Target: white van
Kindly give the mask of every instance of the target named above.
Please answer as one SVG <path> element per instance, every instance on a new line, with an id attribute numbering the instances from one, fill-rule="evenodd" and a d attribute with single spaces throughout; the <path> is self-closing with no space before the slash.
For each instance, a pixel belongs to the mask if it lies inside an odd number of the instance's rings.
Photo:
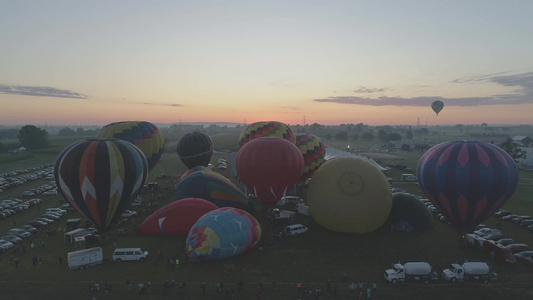
<path id="1" fill-rule="evenodd" d="M 307 232 L 308 228 L 305 226 L 301 224 L 292 224 L 294 225 L 289 225 L 284 228 L 284 234 L 290 236 L 298 235 Z"/>
<path id="2" fill-rule="evenodd" d="M 143 251 L 139 248 L 117 248 L 114 252 L 112 258 L 112 260 L 116 262 L 127 261 L 133 261 L 138 260 L 143 261 L 147 259 L 148 259 L 148 253 L 147 251 Z"/>

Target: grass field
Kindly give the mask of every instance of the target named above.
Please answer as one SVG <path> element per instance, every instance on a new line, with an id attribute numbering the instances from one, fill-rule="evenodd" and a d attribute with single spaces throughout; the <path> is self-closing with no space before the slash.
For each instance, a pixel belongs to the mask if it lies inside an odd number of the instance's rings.
<path id="1" fill-rule="evenodd" d="M 240 281 L 244 283 L 242 292 L 235 292 L 234 299 L 257 299 L 257 292 L 262 284 L 261 299 L 358 299 L 347 287 L 347 280 L 363 281 L 365 288 L 375 281 L 379 287 L 374 299 L 494 299 L 507 298 L 524 299 L 533 298 L 533 270 L 522 265 L 509 266 L 496 262 L 491 264 L 500 277 L 500 281 L 487 284 L 450 284 L 442 282 L 426 285 L 409 284 L 394 286 L 383 279 L 383 271 L 398 261 L 428 261 L 434 266 L 444 266 L 457 261 L 491 260 L 485 253 L 459 247 L 459 237 L 450 226 L 435 219 L 435 228 L 425 232 L 390 232 L 386 226 L 370 234 L 347 234 L 332 232 L 321 227 L 310 217 L 296 215 L 296 221 L 310 227 L 309 233 L 301 237 L 286 238 L 275 246 L 267 246 L 272 239 L 272 226 L 265 217 L 266 211 L 256 202 L 257 211 L 254 215 L 262 225 L 263 235 L 258 247 L 240 256 L 202 264 L 191 263 L 186 260 L 185 237 L 139 236 L 134 233 L 134 226 L 155 209 L 144 206 L 138 210 L 142 213 L 131 223 L 117 225 L 109 234 L 108 240 L 102 244 L 105 260 L 103 265 L 83 270 L 69 271 L 66 261 L 66 253 L 74 250 L 72 245 L 64 243 L 62 232 L 49 237 L 43 231 L 30 239 L 38 246 L 32 250 L 26 240 L 26 253 L 5 253 L 0 256 L 0 299 L 132 299 L 232 299 L 230 289 Z M 169 140 L 166 145 L 167 152 L 150 175 L 149 181 L 159 181 L 160 189 L 154 194 L 147 192 L 143 194 L 144 203 L 155 201 L 159 193 L 167 200 L 158 202 L 157 208 L 171 201 L 177 179 L 170 175 L 186 171 L 175 152 L 176 140 Z M 519 186 L 514 196 L 504 207 L 514 212 L 533 215 L 533 172 L 521 171 Z M 59 151 L 74 140 L 55 140 L 49 150 L 26 154 L 27 158 L 11 162 L 0 160 L 0 169 L 5 170 L 17 169 L 54 161 Z M 150 258 L 147 262 L 112 263 L 111 258 L 115 240 L 118 247 L 142 247 L 150 252 Z M 19 226 L 43 212 L 46 207 L 57 207 L 60 203 L 60 196 L 45 197 L 40 212 L 37 206 L 15 217 Z M 500 227 L 504 235 L 533 246 L 533 234 L 505 221 Z M 235 150 L 238 133 L 213 135 L 215 150 Z M 393 178 L 393 184 L 416 195 L 423 195 L 416 183 L 399 182 L 401 171 L 393 169 L 387 176 Z M 415 169 L 419 154 L 397 153 L 398 158 L 381 160 L 382 165 L 392 162 L 401 163 Z M 140 294 L 136 292 L 136 283 L 152 281 L 152 294 Z M 88 285 L 98 282 L 102 288 L 106 282 L 112 284 L 112 291 L 89 292 Z M 185 281 L 186 289 L 170 288 L 166 290 L 162 285 L 165 280 Z M 322 289 L 322 296 L 306 295 L 296 289 L 296 282 L 302 282 L 304 288 L 312 290 Z M 13 218 L 0 221 L 0 230 L 2 234 L 12 227 Z M 173 257 L 181 259 L 179 267 L 169 266 L 166 260 Z M 8 191 L 10 195 L 23 199 L 19 196 L 27 186 Z M 36 255 L 43 257 L 42 265 L 33 266 L 31 258 Z M 220 280 L 229 293 L 216 291 L 216 284 Z M 10 255 L 19 259 L 19 266 L 10 263 Z M 497 226 L 492 216 L 485 223 L 492 227 Z M 126 282 L 130 278 L 134 283 L 133 290 L 129 291 Z M 224 152 L 213 156 L 212 162 L 228 154 Z M 43 183 L 45 179 L 29 183 L 35 187 Z M 205 296 L 200 290 L 202 282 L 206 282 Z M 332 291 L 327 291 L 327 280 L 332 282 Z M 155 254 L 160 250 L 163 255 L 160 261 Z M 220 173 L 230 178 L 229 169 Z M 68 218 L 79 216 L 75 212 L 70 212 Z M 44 239 L 45 247 L 39 245 Z M 65 217 L 60 225 L 64 227 Z M 59 264 L 60 255 L 64 261 Z M 127 233 L 120 234 L 119 229 Z"/>

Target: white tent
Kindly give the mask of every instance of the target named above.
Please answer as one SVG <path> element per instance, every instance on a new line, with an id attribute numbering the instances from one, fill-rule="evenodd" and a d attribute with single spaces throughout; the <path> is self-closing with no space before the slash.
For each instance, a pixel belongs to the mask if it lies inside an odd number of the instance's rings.
<path id="1" fill-rule="evenodd" d="M 326 150 L 325 156 L 325 160 L 326 160 L 338 157 L 350 157 L 359 158 L 367 161 L 373 165 L 379 170 L 382 171 L 387 170 L 387 169 L 383 167 L 376 162 L 375 162 L 373 158 L 370 158 L 353 153 L 333 148 L 327 147 Z"/>

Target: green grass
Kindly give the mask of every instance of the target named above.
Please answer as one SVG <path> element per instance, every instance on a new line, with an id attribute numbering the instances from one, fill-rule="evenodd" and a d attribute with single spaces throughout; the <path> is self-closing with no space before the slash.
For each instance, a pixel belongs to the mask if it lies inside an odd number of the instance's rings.
<path id="1" fill-rule="evenodd" d="M 225 295 L 218 293 L 215 288 L 217 281 L 223 281 L 225 287 L 235 286 L 238 281 L 244 281 L 244 290 L 236 295 L 235 299 L 255 299 L 259 283 L 263 282 L 262 299 L 312 299 L 296 292 L 296 282 L 301 281 L 305 287 L 324 290 L 322 299 L 354 299 L 342 277 L 346 271 L 349 279 L 369 283 L 378 282 L 378 299 L 484 299 L 507 298 L 523 299 L 533 297 L 531 286 L 533 271 L 521 265 L 509 266 L 496 262 L 491 264 L 502 279 L 489 285 L 473 284 L 448 284 L 442 282 L 425 286 L 413 284 L 393 286 L 383 279 L 383 271 L 396 261 L 425 260 L 435 266 L 448 264 L 460 260 L 491 260 L 485 253 L 459 247 L 458 236 L 449 225 L 436 220 L 433 230 L 419 233 L 411 232 L 390 233 L 387 226 L 369 234 L 348 234 L 332 232 L 321 227 L 310 217 L 296 215 L 296 221 L 310 227 L 309 233 L 302 237 L 286 238 L 275 247 L 265 247 L 272 239 L 272 225 L 265 218 L 266 211 L 256 204 L 258 210 L 254 215 L 262 225 L 263 233 L 259 246 L 242 255 L 223 260 L 200 264 L 186 262 L 185 237 L 138 236 L 134 232 L 134 226 L 142 221 L 154 208 L 142 207 L 140 216 L 131 223 L 118 225 L 109 232 L 108 241 L 103 244 L 105 261 L 103 265 L 83 270 L 69 271 L 66 262 L 66 254 L 73 250 L 73 245 L 63 243 L 63 233 L 57 233 L 49 239 L 43 231 L 31 239 L 39 246 L 41 239 L 46 241 L 45 250 L 38 247 L 31 252 L 26 240 L 26 254 L 9 252 L 0 255 L 0 299 L 90 299 L 95 295 L 97 299 L 161 299 L 168 298 L 191 299 L 224 299 Z M 159 193 L 167 199 L 158 203 L 158 208 L 171 201 L 177 179 L 170 176 L 186 170 L 175 152 L 176 140 L 167 140 L 167 152 L 150 175 L 148 181 L 159 181 L 161 189 L 154 193 L 143 193 L 144 202 L 155 201 Z M 514 196 L 504 207 L 517 213 L 533 215 L 533 172 L 521 171 L 519 186 Z M 75 141 L 63 139 L 53 142 L 49 149 L 31 153 L 29 157 L 13 162 L 0 162 L 0 168 L 9 170 L 29 167 L 54 160 L 60 150 Z M 145 262 L 112 263 L 110 259 L 115 238 L 119 247 L 142 247 L 150 252 L 150 259 Z M 21 224 L 42 213 L 46 207 L 58 207 L 60 196 L 45 197 L 40 212 L 36 207 L 16 216 L 17 224 Z M 500 228 L 506 236 L 533 245 L 533 234 L 504 221 Z M 235 150 L 238 133 L 216 135 L 213 139 L 216 150 Z M 424 195 L 416 183 L 399 182 L 402 171 L 393 170 L 387 175 L 395 180 L 393 184 L 414 194 Z M 127 289 L 126 282 L 128 278 L 136 282 L 153 282 L 152 295 L 141 295 Z M 396 153 L 400 158 L 382 160 L 382 166 L 393 161 L 415 169 L 418 159 L 417 153 Z M 105 282 L 113 283 L 113 292 L 100 292 L 96 295 L 89 292 L 87 286 L 98 281 L 102 287 Z M 162 283 L 171 279 L 188 283 L 186 291 L 175 289 L 168 290 L 166 296 Z M 0 232 L 4 233 L 13 226 L 12 219 L 0 220 Z M 174 256 L 182 260 L 178 269 L 167 265 L 166 259 Z M 329 278 L 337 287 L 337 295 L 326 292 L 326 282 Z M 43 257 L 43 265 L 33 266 L 30 259 L 35 254 Z M 12 254 L 21 261 L 18 269 L 8 261 Z M 9 190 L 9 194 L 18 196 L 27 186 Z M 202 281 L 207 283 L 206 295 L 202 295 L 200 288 Z M 213 155 L 212 161 L 227 157 L 227 153 Z M 489 226 L 497 226 L 493 217 L 484 222 Z M 29 183 L 33 187 L 45 183 L 44 179 Z M 154 253 L 162 251 L 164 259 L 159 261 Z M 222 174 L 229 178 L 229 170 L 223 170 Z M 59 265 L 58 256 L 63 256 L 63 264 Z M 277 289 L 273 289 L 273 281 L 277 281 Z M 79 216 L 75 211 L 68 218 Z M 120 234 L 119 229 L 125 230 L 127 234 Z"/>

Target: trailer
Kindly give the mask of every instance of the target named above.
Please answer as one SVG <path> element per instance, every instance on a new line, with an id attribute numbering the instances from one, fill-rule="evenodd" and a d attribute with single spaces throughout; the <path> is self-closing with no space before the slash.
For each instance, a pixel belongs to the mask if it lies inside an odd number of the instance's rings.
<path id="1" fill-rule="evenodd" d="M 69 243 L 71 244 L 75 242 L 75 238 L 78 237 L 83 236 L 88 234 L 87 230 L 84 228 L 79 228 L 65 233 L 64 235 L 65 243 Z"/>
<path id="2" fill-rule="evenodd" d="M 96 247 L 67 253 L 68 265 L 70 270 L 82 269 L 86 269 L 90 266 L 98 265 L 103 263 L 103 252 L 101 247 Z"/>

